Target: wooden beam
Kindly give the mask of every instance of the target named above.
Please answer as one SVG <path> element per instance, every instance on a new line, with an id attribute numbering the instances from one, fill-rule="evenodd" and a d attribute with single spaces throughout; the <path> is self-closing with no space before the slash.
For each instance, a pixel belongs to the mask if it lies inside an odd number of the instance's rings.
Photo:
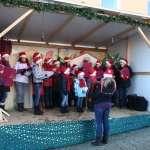
<path id="1" fill-rule="evenodd" d="M 149 47 L 150 49 L 150 43 L 148 39 L 144 33 L 139 26 L 138 28 L 137 26 L 137 29 L 139 33 L 146 43 Z"/>
<path id="2" fill-rule="evenodd" d="M 133 27 L 130 28 L 114 36 L 113 39 L 116 39 L 134 30 L 136 29 Z M 95 46 L 97 47 L 97 48 L 101 46 L 105 46 L 107 43 L 111 42 L 112 38 L 110 38 L 106 40 Z"/>
<path id="3" fill-rule="evenodd" d="M 127 38 L 126 41 L 126 57 L 129 62 L 130 57 L 129 59 L 129 57 L 130 53 L 129 55 L 130 49 L 130 38 Z"/>
<path id="4" fill-rule="evenodd" d="M 99 25 L 95 28 L 86 34 L 84 35 L 80 38 L 74 42 L 72 43 L 72 47 L 73 46 L 79 43 L 85 39 L 89 36 L 91 35 L 98 30 L 105 26 L 107 23 L 103 22 L 103 23 Z"/>
<path id="5" fill-rule="evenodd" d="M 47 44 L 61 31 L 74 17 L 75 16 L 69 16 L 67 20 L 53 33 L 47 40 L 46 42 Z"/>
<path id="6" fill-rule="evenodd" d="M 20 40 L 23 34 L 26 27 L 31 16 L 32 12 L 26 17 L 26 18 L 19 33 L 18 38 L 18 42 L 20 42 Z"/>
<path id="7" fill-rule="evenodd" d="M 31 9 L 29 10 L 24 14 L 20 17 L 14 22 L 3 31 L 0 33 L 0 38 L 3 36 L 15 26 L 20 22 L 26 17 L 33 12 L 34 9 Z"/>
<path id="8" fill-rule="evenodd" d="M 75 47 L 71 46 L 62 46 L 58 45 L 46 44 L 47 43 L 43 44 L 34 43 L 22 42 L 13 41 L 11 42 L 13 46 L 14 45 L 27 46 L 40 47 L 51 48 L 55 48 L 59 49 L 57 48 L 64 49 L 78 50 L 89 51 L 103 52 L 107 52 L 107 49 L 103 49 L 91 48 Z"/>
<path id="9" fill-rule="evenodd" d="M 134 75 L 150 75 L 150 72 L 133 72 Z"/>

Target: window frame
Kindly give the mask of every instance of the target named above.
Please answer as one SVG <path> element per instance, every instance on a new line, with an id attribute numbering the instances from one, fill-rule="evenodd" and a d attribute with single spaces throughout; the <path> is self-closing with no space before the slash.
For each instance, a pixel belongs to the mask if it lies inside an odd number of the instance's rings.
<path id="1" fill-rule="evenodd" d="M 150 14 L 148 12 L 149 12 L 148 5 L 150 5 L 150 0 L 147 0 L 147 8 L 146 6 L 147 10 L 147 16 L 148 14 L 150 17 Z"/>
<path id="2" fill-rule="evenodd" d="M 112 8 L 104 7 L 100 4 L 102 4 L 102 0 L 99 0 L 99 3 L 100 7 L 111 9 L 116 9 L 121 10 L 121 0 L 117 0 L 117 8 Z M 149 1 L 150 1 L 150 0 L 149 0 Z"/>

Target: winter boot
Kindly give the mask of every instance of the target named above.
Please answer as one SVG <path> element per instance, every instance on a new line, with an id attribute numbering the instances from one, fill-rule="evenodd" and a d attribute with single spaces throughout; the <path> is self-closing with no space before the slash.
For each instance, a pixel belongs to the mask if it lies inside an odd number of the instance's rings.
<path id="1" fill-rule="evenodd" d="M 105 133 L 103 134 L 102 143 L 107 144 L 108 142 L 108 133 Z"/>
<path id="2" fill-rule="evenodd" d="M 80 112 L 80 108 L 78 106 L 77 108 L 77 112 Z"/>
<path id="3" fill-rule="evenodd" d="M 34 114 L 37 115 L 42 115 L 44 114 L 40 112 L 42 111 L 40 111 L 38 106 L 35 106 L 34 109 Z"/>
<path id="4" fill-rule="evenodd" d="M 101 140 L 101 136 L 96 136 L 96 141 L 91 143 L 92 145 L 97 146 L 101 146 L 102 145 Z"/>
<path id="5" fill-rule="evenodd" d="M 45 99 L 44 101 L 45 105 L 45 109 L 49 109 L 49 103 L 48 99 Z"/>
<path id="6" fill-rule="evenodd" d="M 64 107 L 61 107 L 61 113 L 65 113 Z"/>
<path id="7" fill-rule="evenodd" d="M 23 111 L 27 111 L 26 107 L 25 109 L 24 107 L 24 103 L 21 103 L 21 107 Z"/>
<path id="8" fill-rule="evenodd" d="M 0 108 L 4 110 L 5 112 L 6 110 L 5 109 L 5 105 L 0 105 Z"/>
<path id="9" fill-rule="evenodd" d="M 68 106 L 65 106 L 64 109 L 65 113 L 69 113 L 68 108 Z"/>
<path id="10" fill-rule="evenodd" d="M 21 105 L 21 103 L 17 103 L 18 107 L 18 112 L 23 112 Z"/>
<path id="11" fill-rule="evenodd" d="M 41 102 L 39 102 L 39 109 L 41 113 L 45 113 L 42 111 L 43 105 L 43 103 Z"/>
<path id="12" fill-rule="evenodd" d="M 48 106 L 51 110 L 52 108 L 52 101 L 53 100 L 49 99 L 49 106 Z"/>
<path id="13" fill-rule="evenodd" d="M 82 108 L 83 107 L 79 107 L 80 112 L 84 112 Z"/>

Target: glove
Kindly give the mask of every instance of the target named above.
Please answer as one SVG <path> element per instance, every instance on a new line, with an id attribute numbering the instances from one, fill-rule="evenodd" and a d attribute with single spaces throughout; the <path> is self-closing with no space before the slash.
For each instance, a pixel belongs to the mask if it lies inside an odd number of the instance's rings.
<path id="1" fill-rule="evenodd" d="M 63 92 L 65 96 L 66 94 L 67 96 L 68 92 Z"/>
<path id="2" fill-rule="evenodd" d="M 82 93 L 86 93 L 86 91 L 84 90 L 82 90 Z"/>
<path id="3" fill-rule="evenodd" d="M 24 75 L 26 71 L 23 71 L 22 69 L 21 74 L 22 75 Z"/>

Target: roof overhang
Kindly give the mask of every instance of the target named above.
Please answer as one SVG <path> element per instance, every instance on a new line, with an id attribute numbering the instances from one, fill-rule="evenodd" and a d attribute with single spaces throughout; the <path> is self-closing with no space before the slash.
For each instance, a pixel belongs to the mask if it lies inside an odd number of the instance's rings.
<path id="1" fill-rule="evenodd" d="M 124 12 L 117 10 L 106 9 L 101 7 L 92 6 L 90 5 L 70 3 L 67 1 L 61 1 L 53 0 L 54 3 L 59 3 L 59 5 L 53 4 L 49 4 L 49 1 L 45 3 L 41 3 L 29 2 L 30 4 L 20 1 L 16 4 L 20 7 L 13 7 L 15 6 L 14 2 L 6 3 L 6 7 L 0 7 L 0 18 L 1 22 L 0 31 L 1 32 L 7 28 L 21 16 L 31 9 L 35 9 L 22 21 L 21 21 L 4 35 L 7 38 L 12 40 L 14 44 L 18 44 L 31 45 L 31 43 L 35 45 L 44 46 L 50 47 L 54 45 L 60 47 L 69 47 L 75 49 L 81 48 L 85 47 L 89 49 L 105 49 L 111 45 L 119 42 L 138 33 L 135 27 L 142 26 L 144 31 L 150 26 L 149 22 L 147 22 L 148 16 L 141 15 Z M 53 6 L 53 12 L 51 11 Z M 64 11 L 61 10 L 64 9 Z"/>

